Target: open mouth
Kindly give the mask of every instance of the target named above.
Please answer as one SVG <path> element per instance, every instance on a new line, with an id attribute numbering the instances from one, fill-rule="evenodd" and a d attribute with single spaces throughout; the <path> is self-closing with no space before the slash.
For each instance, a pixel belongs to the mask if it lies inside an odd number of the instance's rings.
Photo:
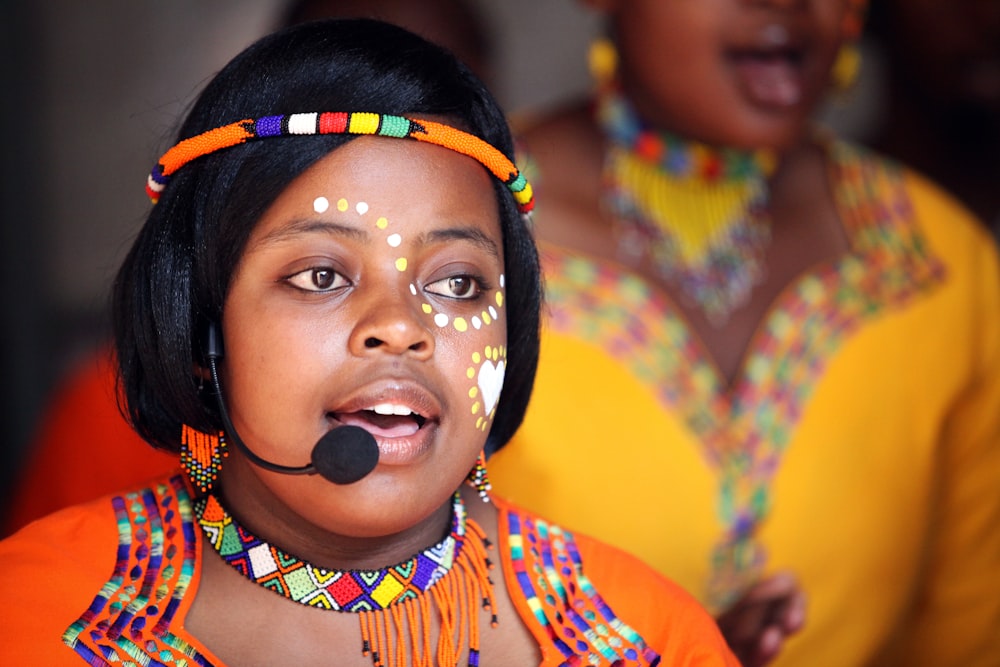
<path id="1" fill-rule="evenodd" d="M 752 103 L 767 107 L 787 107 L 797 104 L 802 100 L 804 88 L 804 78 L 802 74 L 804 68 L 805 56 L 803 50 L 790 47 L 753 49 L 752 48 L 731 50 L 726 56 L 733 66 L 743 90 Z"/>
<path id="2" fill-rule="evenodd" d="M 330 417 L 343 424 L 361 427 L 378 437 L 391 438 L 405 437 L 413 435 L 419 431 L 428 421 L 426 417 L 403 405 L 383 403 L 359 411 L 339 413 L 331 413 Z"/>

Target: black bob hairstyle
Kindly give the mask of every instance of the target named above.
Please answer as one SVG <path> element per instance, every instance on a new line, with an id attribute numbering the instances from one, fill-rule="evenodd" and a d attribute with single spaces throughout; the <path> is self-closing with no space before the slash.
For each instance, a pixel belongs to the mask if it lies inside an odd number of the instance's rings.
<path id="1" fill-rule="evenodd" d="M 175 173 L 141 229 L 116 278 L 111 296 L 122 409 L 135 430 L 155 447 L 178 451 L 182 423 L 207 433 L 223 430 L 210 390 L 200 391 L 196 367 L 206 367 L 202 344 L 209 323 L 220 321 L 230 281 L 254 225 L 277 196 L 308 167 L 353 137 L 341 135 L 272 137 L 235 146 L 198 158 Z M 447 51 L 401 28 L 368 19 L 340 19 L 301 24 L 264 37 L 239 54 L 210 81 L 193 106 L 179 132 L 178 141 L 245 118 L 318 111 L 363 111 L 399 115 L 434 115 L 480 137 L 513 159 L 513 144 L 503 112 L 481 82 Z M 507 188 L 493 177 L 504 245 L 508 322 L 508 355 L 504 390 L 485 446 L 489 454 L 503 446 L 520 425 L 530 396 L 538 359 L 541 288 L 537 254 L 531 234 Z"/>

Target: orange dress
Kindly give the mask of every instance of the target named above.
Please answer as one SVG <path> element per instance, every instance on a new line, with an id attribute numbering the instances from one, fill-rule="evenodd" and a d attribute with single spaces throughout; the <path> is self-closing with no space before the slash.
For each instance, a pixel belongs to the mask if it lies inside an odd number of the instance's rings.
<path id="1" fill-rule="evenodd" d="M 146 488 L 69 508 L 33 524 L 0 543 L 0 601 L 6 617 L 0 628 L 0 665 L 44 664 L 49 667 L 86 664 L 223 665 L 208 648 L 185 630 L 185 619 L 199 586 L 204 551 L 189 489 L 181 475 L 159 479 Z M 630 556 L 587 537 L 574 535 L 497 499 L 500 535 L 497 545 L 510 594 L 521 619 L 539 643 L 542 667 L 561 665 L 675 665 L 739 667 L 709 615 L 685 592 Z"/>

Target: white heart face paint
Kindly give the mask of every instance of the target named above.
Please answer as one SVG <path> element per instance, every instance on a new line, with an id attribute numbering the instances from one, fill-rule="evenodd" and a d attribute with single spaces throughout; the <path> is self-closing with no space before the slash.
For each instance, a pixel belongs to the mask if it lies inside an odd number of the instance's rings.
<path id="1" fill-rule="evenodd" d="M 496 406 L 503 385 L 505 369 L 505 361 L 499 361 L 495 366 L 490 360 L 485 361 L 480 368 L 477 380 L 477 385 L 481 392 L 485 413 L 490 414 Z"/>
<path id="2" fill-rule="evenodd" d="M 506 367 L 506 349 L 502 346 L 498 347 L 488 346 L 481 352 L 474 352 L 471 357 L 472 365 L 466 371 L 467 377 L 475 382 L 474 386 L 469 390 L 469 397 L 474 400 L 470 410 L 476 419 L 476 426 L 483 431 L 487 431 L 494 417 L 497 404 L 502 391 Z"/>

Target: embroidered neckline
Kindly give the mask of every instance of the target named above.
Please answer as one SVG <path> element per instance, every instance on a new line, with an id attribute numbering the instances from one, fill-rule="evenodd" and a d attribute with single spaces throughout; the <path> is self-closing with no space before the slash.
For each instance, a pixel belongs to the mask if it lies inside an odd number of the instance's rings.
<path id="1" fill-rule="evenodd" d="M 549 308 L 548 325 L 557 331 L 582 336 L 626 363 L 666 408 L 677 412 L 701 444 L 703 456 L 717 472 L 719 482 L 718 511 L 726 532 L 713 551 L 709 588 L 700 594 L 712 610 L 726 607 L 761 571 L 767 558 L 757 539 L 757 529 L 770 510 L 770 484 L 820 375 L 843 340 L 866 321 L 907 304 L 941 283 L 946 269 L 932 251 L 916 221 L 903 171 L 899 166 L 873 156 L 868 150 L 836 140 L 819 138 L 828 156 L 836 204 L 851 248 L 841 257 L 803 272 L 786 286 L 762 319 L 736 379 L 728 390 L 689 323 L 668 298 L 625 265 L 573 255 L 557 247 L 541 248 L 547 273 L 546 298 Z"/>

